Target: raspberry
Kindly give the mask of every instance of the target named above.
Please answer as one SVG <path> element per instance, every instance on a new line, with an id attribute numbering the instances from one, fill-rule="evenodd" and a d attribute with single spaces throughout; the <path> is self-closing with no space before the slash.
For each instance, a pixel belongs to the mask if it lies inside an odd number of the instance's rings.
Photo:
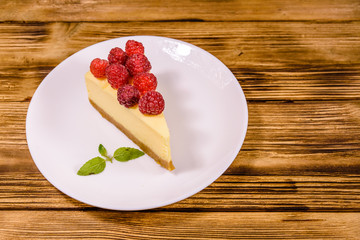
<path id="1" fill-rule="evenodd" d="M 96 59 L 93 59 L 90 65 L 90 70 L 93 75 L 97 78 L 105 78 L 105 70 L 109 64 L 107 60 L 102 59 L 98 58 L 94 58 Z"/>
<path id="2" fill-rule="evenodd" d="M 162 112 L 163 112 L 165 106 L 165 102 L 162 96 L 159 92 L 155 91 L 148 91 L 140 98 L 139 103 L 139 110 L 144 114 L 156 115 L 161 113 Z"/>
<path id="3" fill-rule="evenodd" d="M 125 50 L 127 55 L 130 56 L 134 54 L 144 54 L 144 48 L 143 44 L 134 40 L 128 40 L 126 43 Z"/>
<path id="4" fill-rule="evenodd" d="M 131 75 L 134 76 L 138 74 L 143 72 L 147 72 L 151 69 L 151 65 L 149 61 L 145 55 L 141 54 L 135 54 L 131 56 L 130 56 L 126 62 L 125 66 L 126 66 Z"/>
<path id="5" fill-rule="evenodd" d="M 110 84 L 112 88 L 117 89 L 122 86 L 128 83 L 129 78 L 129 74 L 127 70 L 123 65 L 119 64 L 110 64 L 106 69 L 105 73 L 109 83 Z"/>
<path id="6" fill-rule="evenodd" d="M 133 80 L 133 84 L 139 91 L 141 95 L 146 94 L 144 93 L 151 90 L 155 90 L 157 86 L 157 79 L 154 74 L 145 72 L 147 73 L 142 73 L 135 75 L 134 79 Z"/>
<path id="7" fill-rule="evenodd" d="M 126 53 L 120 48 L 116 47 L 112 49 L 111 48 L 110 54 L 109 52 L 108 59 L 110 64 L 114 63 L 118 63 L 124 65 L 126 61 L 127 56 Z"/>
<path id="8" fill-rule="evenodd" d="M 117 98 L 120 104 L 123 105 L 128 108 L 133 106 L 137 104 L 140 98 L 140 94 L 137 88 L 132 85 L 128 84 L 126 84 L 118 89 L 117 94 Z"/>

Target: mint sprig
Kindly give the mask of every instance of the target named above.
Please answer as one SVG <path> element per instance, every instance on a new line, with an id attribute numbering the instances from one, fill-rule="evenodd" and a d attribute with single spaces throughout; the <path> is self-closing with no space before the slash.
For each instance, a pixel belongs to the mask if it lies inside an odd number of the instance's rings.
<path id="1" fill-rule="evenodd" d="M 96 174 L 100 173 L 104 170 L 106 165 L 106 161 L 102 158 L 100 157 L 96 157 L 88 161 L 81 167 L 77 173 L 78 175 L 82 176 L 86 176 L 92 174 Z"/>
<path id="2" fill-rule="evenodd" d="M 138 158 L 139 157 L 144 155 L 145 154 L 141 151 L 137 149 L 128 147 L 120 147 L 122 148 L 118 148 L 114 153 L 114 157 L 117 161 L 124 162 L 134 159 Z"/>
<path id="3" fill-rule="evenodd" d="M 107 151 L 105 147 L 101 144 L 100 144 L 98 148 L 98 151 L 102 156 L 107 157 Z"/>
<path id="4" fill-rule="evenodd" d="M 111 164 L 114 157 L 117 161 L 124 162 L 134 159 L 135 159 L 144 155 L 144 152 L 141 151 L 137 149 L 129 147 L 121 147 L 114 151 L 113 157 L 109 156 L 108 156 L 106 148 L 101 144 L 100 144 L 98 148 L 98 151 L 102 157 L 95 157 L 86 162 L 82 167 L 78 170 L 77 175 L 83 176 L 87 176 L 93 174 L 98 174 L 104 171 L 104 170 L 106 166 L 106 162 L 111 162 Z"/>
<path id="5" fill-rule="evenodd" d="M 101 144 L 100 144 L 98 148 L 98 152 L 104 157 L 105 157 L 106 161 L 110 161 L 112 164 L 112 158 L 107 155 L 107 151 L 105 147 Z"/>

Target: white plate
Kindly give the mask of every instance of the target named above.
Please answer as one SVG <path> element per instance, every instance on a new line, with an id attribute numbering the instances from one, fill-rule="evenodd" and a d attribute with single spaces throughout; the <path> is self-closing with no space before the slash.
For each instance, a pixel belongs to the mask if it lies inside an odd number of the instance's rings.
<path id="1" fill-rule="evenodd" d="M 230 165 L 238 154 L 244 140 L 247 128 L 248 114 L 245 96 L 237 80 L 228 68 L 211 54 L 189 43 L 169 38 L 150 36 L 131 36 L 101 42 L 79 51 L 62 62 L 46 76 L 34 94 L 29 107 L 26 122 L 26 132 L 29 149 L 36 166 L 48 181 L 65 194 L 87 204 L 107 209 L 120 210 L 142 210 L 164 206 L 184 199 L 202 190 L 218 178 Z M 97 112 L 88 101 L 84 75 L 88 71 L 91 60 L 97 57 L 106 59 L 110 49 L 116 46 L 124 48 L 127 39 L 134 39 L 143 43 L 145 47 L 145 53 L 152 65 L 152 71 L 158 78 L 158 91 L 163 94 L 166 104 L 164 113 L 170 130 L 172 157 L 176 169 L 170 172 L 162 168 L 146 155 L 140 158 L 124 163 L 118 162 L 108 163 L 104 171 L 98 175 L 78 176 L 77 171 L 86 161 L 98 155 L 97 148 L 100 143 L 104 145 L 110 153 L 122 146 L 138 147 Z"/>

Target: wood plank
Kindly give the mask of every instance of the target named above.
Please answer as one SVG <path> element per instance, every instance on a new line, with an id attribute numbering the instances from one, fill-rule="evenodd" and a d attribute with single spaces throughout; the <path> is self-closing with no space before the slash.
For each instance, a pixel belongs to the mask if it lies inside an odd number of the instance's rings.
<path id="1" fill-rule="evenodd" d="M 212 53 L 229 67 L 238 79 L 248 100 L 333 100 L 338 99 L 359 100 L 360 84 L 360 22 L 338 23 L 261 22 L 215 23 L 200 22 L 196 23 L 181 23 L 177 22 L 163 23 L 62 23 L 0 24 L 0 51 L 2 55 L 0 62 L 0 101 L 26 101 L 30 99 L 39 83 L 55 66 L 72 54 L 85 47 L 101 41 L 123 36 L 134 35 L 156 35 L 170 37 L 186 41 L 196 45 Z"/>
<path id="2" fill-rule="evenodd" d="M 233 175 L 223 175 L 209 186 L 200 192 L 182 201 L 155 210 L 174 211 L 278 211 L 360 211 L 360 175 L 325 176 L 255 176 Z M 0 211 L 13 209 L 22 210 L 52 210 L 56 209 L 69 210 L 91 210 L 96 208 L 73 199 L 63 194 L 54 187 L 39 173 L 29 173 L 12 172 L 0 174 Z"/>
<path id="3" fill-rule="evenodd" d="M 358 140 L 360 136 L 360 102 L 289 102 L 283 103 L 269 102 L 267 103 L 248 103 L 249 121 L 247 135 L 242 150 L 229 171 L 235 173 L 268 174 L 278 174 L 303 172 L 338 173 L 343 171 L 355 173 L 359 173 L 360 167 L 360 144 Z"/>
<path id="4" fill-rule="evenodd" d="M 360 101 L 323 101 L 313 102 L 302 101 L 298 102 L 248 102 L 249 120 L 247 135 L 242 149 L 229 169 L 226 174 L 267 175 L 341 174 L 345 173 L 360 174 Z M 4 160 L 0 162 L 0 172 L 9 172 L 13 171 L 26 172 L 37 172 L 28 150 L 27 145 L 25 131 L 26 115 L 29 102 L 0 102 L 0 158 Z"/>
<path id="5" fill-rule="evenodd" d="M 264 1 L 260 0 L 246 1 L 223 1 L 219 0 L 207 1 L 194 1 L 188 0 L 173 2 L 175 1 L 134 1 L 130 0 L 116 1 L 108 1 L 104 0 L 92 1 L 66 0 L 40 0 L 35 2 L 30 0 L 16 0 L 12 1 L 5 1 L 2 5 L 3 9 L 0 13 L 0 21 L 172 21 L 177 20 L 184 21 L 248 21 L 269 20 L 273 21 L 278 20 L 318 20 L 327 21 L 360 20 L 359 16 L 360 6 L 358 1 L 354 0 L 335 0 L 307 1 L 295 0 L 290 2 L 286 1 L 276 0 Z"/>
<path id="6" fill-rule="evenodd" d="M 299 213 L 295 212 L 275 213 L 241 213 L 225 212 L 197 213 L 175 212 L 171 213 L 161 212 L 123 212 L 101 211 L 74 212 L 60 211 L 1 211 L 0 216 L 0 235 L 1 239 L 89 239 L 97 238 L 102 239 L 352 239 L 358 239 L 359 229 L 360 213 Z"/>

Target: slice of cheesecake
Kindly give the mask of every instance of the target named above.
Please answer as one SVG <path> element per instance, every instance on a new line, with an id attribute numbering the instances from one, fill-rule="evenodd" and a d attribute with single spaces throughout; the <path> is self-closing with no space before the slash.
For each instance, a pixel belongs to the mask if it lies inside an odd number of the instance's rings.
<path id="1" fill-rule="evenodd" d="M 93 76 L 92 72 L 87 72 L 85 78 L 89 101 L 102 116 L 113 124 L 119 129 L 136 144 L 147 154 L 163 167 L 169 170 L 173 170 L 174 166 L 171 159 L 169 130 L 163 113 L 156 115 L 145 115 L 140 112 L 137 105 L 128 109 L 122 105 L 120 105 L 117 99 L 117 90 L 112 88 L 106 79 L 99 79 Z"/>

